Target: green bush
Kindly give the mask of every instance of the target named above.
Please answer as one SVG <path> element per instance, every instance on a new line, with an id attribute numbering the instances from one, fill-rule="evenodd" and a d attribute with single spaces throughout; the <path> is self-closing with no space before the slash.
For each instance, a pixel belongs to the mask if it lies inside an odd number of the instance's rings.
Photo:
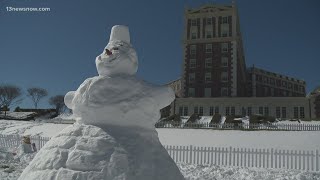
<path id="1" fill-rule="evenodd" d="M 214 114 L 212 117 L 211 122 L 210 120 L 210 124 L 213 124 L 220 123 L 221 117 L 222 117 L 221 114 Z"/>
<path id="2" fill-rule="evenodd" d="M 275 118 L 271 116 L 265 116 L 257 114 L 255 115 L 251 115 L 249 121 L 251 123 L 260 123 L 275 122 Z"/>
<path id="3" fill-rule="evenodd" d="M 194 113 L 194 114 L 191 115 L 188 120 L 187 123 L 195 123 L 197 119 L 198 121 L 200 119 L 199 115 Z"/>

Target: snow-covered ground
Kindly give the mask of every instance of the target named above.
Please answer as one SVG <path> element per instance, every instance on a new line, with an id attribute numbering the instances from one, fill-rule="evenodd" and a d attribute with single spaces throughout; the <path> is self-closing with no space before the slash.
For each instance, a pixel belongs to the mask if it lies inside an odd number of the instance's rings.
<path id="1" fill-rule="evenodd" d="M 233 147 L 268 148 L 285 149 L 302 150 L 311 150 L 320 149 L 320 145 L 319 141 L 320 135 L 320 131 L 250 131 L 228 130 L 192 129 L 172 129 L 161 128 L 157 129 L 159 136 L 160 140 L 162 144 L 171 145 L 192 145 L 196 146 L 219 147 Z"/>
<path id="2" fill-rule="evenodd" d="M 181 163 L 177 163 L 180 170 L 184 176 L 187 180 L 320 180 L 320 172 L 309 172 L 297 170 L 273 169 L 251 168 L 229 167 L 211 165 L 193 165 Z"/>
<path id="3" fill-rule="evenodd" d="M 55 135 L 61 131 L 64 128 L 70 124 L 59 124 L 49 123 L 30 121 L 22 121 L 4 120 L 0 120 L 0 134 L 4 134 L 8 135 L 12 134 L 27 135 L 39 135 L 45 137 L 51 137 Z"/>
<path id="4" fill-rule="evenodd" d="M 271 148 L 283 149 L 308 150 L 320 149 L 319 139 L 320 135 L 320 131 L 251 131 L 221 130 L 191 129 L 169 129 L 161 128 L 157 130 L 162 144 L 171 145 L 192 145 L 196 146 L 233 147 Z M 178 166 L 186 179 L 228 179 L 232 180 L 241 179 L 294 179 L 298 180 L 301 179 L 309 180 L 320 179 L 320 172 L 310 172 L 295 170 L 266 169 L 256 168 L 227 167 L 211 165 L 194 165 L 178 163 Z M 67 124 L 57 124 L 40 122 L 12 121 L 0 120 L 0 134 L 41 135 L 41 136 L 52 137 L 69 125 Z M 16 160 L 4 160 L 0 154 L 0 179 L 17 179 L 26 166 L 28 162 L 20 162 Z"/>

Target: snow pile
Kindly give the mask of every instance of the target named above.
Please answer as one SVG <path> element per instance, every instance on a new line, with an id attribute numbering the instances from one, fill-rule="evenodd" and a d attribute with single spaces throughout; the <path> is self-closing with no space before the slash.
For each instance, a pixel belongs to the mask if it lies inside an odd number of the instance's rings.
<path id="1" fill-rule="evenodd" d="M 136 53 L 130 43 L 130 38 L 128 28 L 124 26 L 114 26 L 111 33 L 110 40 L 103 53 L 96 58 L 96 64 L 99 76 L 86 79 L 76 91 L 68 92 L 65 97 L 65 103 L 73 112 L 73 116 L 78 123 L 68 127 L 48 142 L 39 152 L 34 159 L 21 175 L 20 180 L 37 179 L 56 179 L 99 180 L 103 179 L 112 180 L 164 180 L 180 180 L 184 179 L 177 166 L 160 143 L 155 127 L 155 123 L 160 117 L 160 109 L 170 104 L 174 99 L 174 93 L 170 87 L 155 86 L 138 79 L 134 76 L 137 70 L 138 61 Z"/>
<path id="2" fill-rule="evenodd" d="M 179 163 L 178 165 L 181 171 L 187 180 L 207 180 L 211 179 L 220 180 L 285 180 L 320 180 L 320 172 L 309 172 L 296 170 L 274 169 L 269 169 L 249 168 L 229 167 L 210 165 L 194 165 Z"/>
<path id="3" fill-rule="evenodd" d="M 23 170 L 29 163 L 33 158 L 35 154 L 36 153 L 32 153 L 24 154 L 17 155 L 13 152 L 18 151 L 14 148 L 2 148 L 4 147 L 0 148 L 0 179 L 3 180 L 17 180 L 21 174 Z"/>
<path id="4" fill-rule="evenodd" d="M 73 179 L 75 178 L 79 180 L 94 179 L 125 179 L 125 173 L 128 169 L 128 163 L 125 150 L 118 145 L 113 138 L 100 128 L 94 126 L 75 124 L 77 125 L 67 127 L 61 132 L 50 140 L 41 150 L 25 170 L 20 177 L 20 179 L 50 179 L 55 176 L 55 179 Z"/>

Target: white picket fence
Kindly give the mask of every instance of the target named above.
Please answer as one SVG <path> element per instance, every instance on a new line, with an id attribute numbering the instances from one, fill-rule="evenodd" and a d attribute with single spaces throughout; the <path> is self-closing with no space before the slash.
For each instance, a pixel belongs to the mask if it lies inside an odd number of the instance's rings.
<path id="1" fill-rule="evenodd" d="M 18 147 L 21 143 L 23 136 L 17 135 L 6 135 L 0 134 L 0 147 Z M 50 139 L 49 137 L 34 136 L 30 136 L 31 143 L 35 143 L 36 146 L 38 150 L 42 148 Z"/>
<path id="2" fill-rule="evenodd" d="M 202 165 L 207 164 L 226 166 L 251 167 L 262 168 L 275 168 L 294 169 L 314 171 L 320 171 L 320 157 L 319 150 L 280 150 L 271 148 L 267 149 L 242 148 L 224 147 L 212 147 L 184 146 L 178 146 L 164 145 L 169 154 L 175 162 L 185 162 L 185 163 Z M 23 136 L 15 135 L 0 135 L 0 147 L 19 147 Z M 50 138 L 49 137 L 31 136 L 31 142 L 36 144 L 37 150 L 41 149 Z"/>
<path id="3" fill-rule="evenodd" d="M 279 150 L 271 148 L 269 149 L 238 148 L 228 147 L 196 147 L 191 145 L 189 146 L 172 146 L 164 145 L 169 154 L 175 162 L 183 162 L 191 164 L 200 164 L 198 165 L 208 164 L 226 166 L 250 167 L 265 168 L 275 168 L 294 169 L 314 171 L 319 171 L 319 150 L 313 150 L 309 151 L 301 150 Z"/>
<path id="4" fill-rule="evenodd" d="M 239 123 L 241 124 L 227 123 L 222 124 L 218 123 L 208 123 L 210 122 L 204 123 L 195 122 L 193 123 L 171 122 L 157 122 L 155 125 L 156 128 L 183 128 L 204 129 L 208 129 L 229 130 L 262 130 L 283 131 L 320 131 L 320 124 L 290 124 L 268 123 L 260 124 L 256 123 L 245 124 Z"/>

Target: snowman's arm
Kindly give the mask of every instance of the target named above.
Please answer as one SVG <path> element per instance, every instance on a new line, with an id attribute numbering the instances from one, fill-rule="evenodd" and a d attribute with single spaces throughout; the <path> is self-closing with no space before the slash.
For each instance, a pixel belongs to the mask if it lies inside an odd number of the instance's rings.
<path id="1" fill-rule="evenodd" d="M 171 104 L 171 102 L 173 102 L 175 98 L 175 94 L 171 87 L 163 86 L 161 87 L 156 87 L 152 92 L 152 96 L 153 96 L 156 103 L 158 104 L 159 108 L 163 108 Z"/>
<path id="2" fill-rule="evenodd" d="M 70 109 L 73 109 L 72 106 L 73 108 L 72 103 L 73 105 L 72 101 L 74 97 L 75 93 L 75 91 L 70 91 L 65 95 L 64 100 L 64 102 L 66 106 Z"/>

